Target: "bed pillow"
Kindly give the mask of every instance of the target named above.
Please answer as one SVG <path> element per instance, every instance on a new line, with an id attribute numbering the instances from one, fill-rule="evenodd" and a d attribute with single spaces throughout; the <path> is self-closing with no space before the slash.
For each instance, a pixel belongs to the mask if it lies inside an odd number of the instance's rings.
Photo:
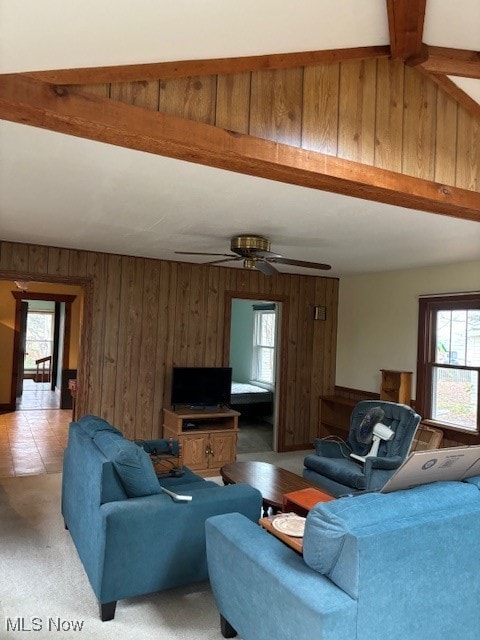
<path id="1" fill-rule="evenodd" d="M 106 431 L 100 431 L 93 438 L 95 443 L 107 459 L 111 461 L 120 478 L 121 482 L 128 497 L 132 498 L 146 496 L 160 493 L 161 489 L 149 455 L 140 447 L 133 442 L 125 439 L 120 435 Z"/>

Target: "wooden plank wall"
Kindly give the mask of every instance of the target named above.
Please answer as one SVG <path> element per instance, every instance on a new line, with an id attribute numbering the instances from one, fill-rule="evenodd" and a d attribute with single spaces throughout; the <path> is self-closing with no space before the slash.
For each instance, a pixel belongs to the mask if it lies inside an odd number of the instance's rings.
<path id="1" fill-rule="evenodd" d="M 118 84 L 72 87 L 73 91 L 95 92 L 99 95 L 251 135 L 329 154 L 378 167 L 471 190 L 480 190 L 480 123 L 443 92 L 426 76 L 400 62 L 381 58 L 312 67 L 261 71 L 223 76 L 205 76 Z"/>
<path id="2" fill-rule="evenodd" d="M 153 438 L 159 435 L 162 408 L 169 405 L 171 365 L 194 365 L 217 366 L 228 364 L 225 346 L 228 342 L 226 320 L 228 295 L 253 295 L 259 299 L 269 299 L 269 295 L 285 301 L 287 338 L 282 350 L 282 373 L 285 392 L 281 402 L 279 437 L 282 450 L 308 448 L 317 434 L 318 416 L 318 396 L 333 391 L 335 379 L 338 279 L 284 274 L 269 278 L 257 271 L 180 263 L 107 254 L 0 242 L 0 277 L 22 276 L 47 281 L 83 282 L 85 287 L 85 310 L 80 351 L 78 412 L 100 415 L 118 426 L 131 438 Z M 313 321 L 313 305 L 326 305 L 327 321 Z"/>

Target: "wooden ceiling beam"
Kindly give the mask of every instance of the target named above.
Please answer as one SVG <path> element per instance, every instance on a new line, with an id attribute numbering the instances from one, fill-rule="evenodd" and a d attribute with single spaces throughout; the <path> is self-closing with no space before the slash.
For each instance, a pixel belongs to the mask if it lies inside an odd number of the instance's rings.
<path id="1" fill-rule="evenodd" d="M 63 86 L 53 85 L 19 75 L 2 75 L 0 79 L 0 118 L 20 123 L 110 144 L 278 181 L 450 216 L 480 222 L 480 193 L 457 188 L 403 175 L 335 157 L 233 132 L 202 123 L 192 121 L 129 105 L 92 95 L 81 95 Z"/>
<path id="2" fill-rule="evenodd" d="M 411 58 L 417 58 L 422 52 L 422 45 L 426 0 L 386 0 L 389 28 L 391 54 L 393 58 L 404 60 Z"/>
<path id="3" fill-rule="evenodd" d="M 450 75 L 480 79 L 480 52 L 476 51 L 430 46 L 426 46 L 427 58 L 421 62 L 421 67 L 426 71 L 437 74 Z"/>
<path id="4" fill-rule="evenodd" d="M 291 68 L 336 63 L 344 61 L 389 57 L 390 49 L 387 45 L 366 47 L 253 56 L 246 57 L 180 61 L 105 67 L 68 69 L 31 72 L 24 74 L 29 77 L 56 84 L 67 85 L 94 84 L 117 82 L 128 82 L 205 75 L 232 74 L 259 70 Z"/>

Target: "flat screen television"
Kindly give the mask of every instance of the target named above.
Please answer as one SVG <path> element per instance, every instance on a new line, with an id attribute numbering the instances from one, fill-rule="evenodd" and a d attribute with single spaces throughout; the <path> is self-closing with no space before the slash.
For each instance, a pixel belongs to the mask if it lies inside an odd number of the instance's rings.
<path id="1" fill-rule="evenodd" d="M 217 408 L 218 406 L 230 404 L 231 396 L 232 368 L 228 367 L 173 367 L 171 403 L 173 407 L 180 405 L 186 405 L 191 408 L 197 409 L 210 408 Z"/>

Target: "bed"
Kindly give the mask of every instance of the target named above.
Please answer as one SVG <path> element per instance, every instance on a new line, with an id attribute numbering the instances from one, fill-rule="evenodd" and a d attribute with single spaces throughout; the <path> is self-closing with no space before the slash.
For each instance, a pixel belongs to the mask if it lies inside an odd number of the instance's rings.
<path id="1" fill-rule="evenodd" d="M 273 391 L 264 388 L 250 383 L 245 383 L 233 381 L 231 393 L 231 407 L 244 415 L 271 415 L 273 412 Z"/>

